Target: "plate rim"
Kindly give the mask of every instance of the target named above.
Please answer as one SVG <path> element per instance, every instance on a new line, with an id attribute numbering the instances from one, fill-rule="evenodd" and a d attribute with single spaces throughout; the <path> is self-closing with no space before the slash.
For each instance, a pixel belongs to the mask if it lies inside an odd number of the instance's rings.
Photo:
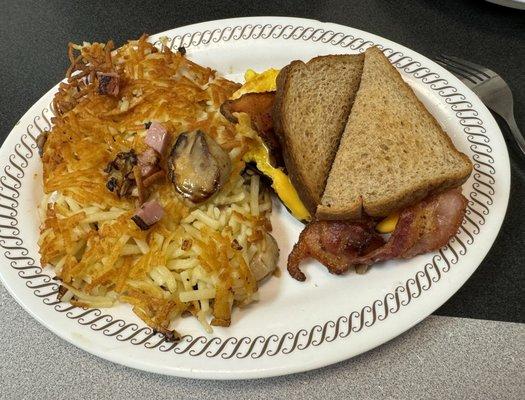
<path id="1" fill-rule="evenodd" d="M 487 2 L 500 6 L 511 8 L 517 10 L 525 10 L 525 0 L 486 0 Z"/>
<path id="2" fill-rule="evenodd" d="M 303 371 L 308 369 L 317 368 L 343 360 L 366 351 L 383 343 L 399 335 L 413 326 L 432 313 L 438 307 L 451 297 L 463 284 L 463 282 L 455 289 L 449 292 L 447 297 L 432 310 L 414 321 L 410 325 L 405 325 L 401 331 L 396 331 L 390 335 L 386 335 L 379 343 L 373 343 L 369 346 L 349 355 L 347 354 L 342 355 L 337 359 L 331 358 L 322 362 L 314 363 L 305 367 L 304 363 L 301 367 L 293 368 L 286 368 L 285 372 L 279 369 L 257 370 L 250 373 L 242 372 L 237 372 L 232 374 L 228 371 L 192 371 L 186 372 L 182 369 L 176 370 L 160 370 L 157 368 L 148 368 L 147 365 L 138 363 L 126 363 L 119 357 L 113 357 L 98 351 L 94 351 L 92 347 L 82 345 L 71 340 L 67 336 L 63 335 L 40 317 L 24 304 L 23 299 L 18 296 L 7 283 L 0 269 L 0 276 L 5 286 L 13 297 L 21 304 L 23 308 L 27 311 L 36 319 L 53 332 L 64 339 L 85 350 L 98 356 L 120 364 L 153 372 L 163 373 L 167 374 L 197 378 L 234 379 L 274 376 Z M 470 95 L 465 98 L 476 98 L 474 94 L 470 91 L 456 79 L 447 72 L 427 58 L 422 55 L 403 46 L 389 40 L 367 32 L 347 26 L 308 19 L 287 17 L 246 17 L 242 18 L 238 18 L 209 21 L 199 23 L 176 28 L 151 36 L 154 38 L 169 34 L 176 34 L 176 31 L 185 31 L 189 32 L 197 28 L 203 28 L 209 25 L 216 25 L 221 26 L 225 24 L 240 24 L 245 23 L 244 27 L 250 26 L 251 31 L 248 37 L 251 37 L 254 31 L 252 23 L 260 26 L 262 20 L 266 22 L 265 26 L 274 23 L 270 36 L 280 29 L 274 29 L 283 21 L 289 21 L 291 26 L 296 23 L 303 24 L 307 26 L 302 33 L 306 31 L 310 39 L 314 37 L 314 31 L 320 31 L 320 40 L 325 40 L 329 38 L 327 41 L 334 40 L 339 41 L 339 43 L 343 43 L 345 39 L 341 37 L 337 37 L 336 33 L 330 29 L 340 29 L 337 33 L 346 36 L 343 32 L 349 29 L 356 33 L 372 38 L 376 41 L 381 41 L 393 44 L 395 48 L 399 48 L 402 52 L 392 52 L 389 58 L 397 53 L 401 54 L 401 59 L 410 57 L 402 56 L 407 52 L 417 54 L 419 60 L 431 65 L 439 74 L 434 73 L 437 77 L 444 76 L 455 85 L 450 84 L 460 96 L 462 94 L 453 86 L 458 86 L 462 93 L 466 93 Z M 504 206 L 500 212 L 501 216 L 497 221 L 497 228 L 493 238 L 489 239 L 492 246 L 496 235 L 499 231 L 505 215 L 509 197 L 510 183 L 505 188 L 506 193 L 504 204 L 500 204 Z M 7 151 L 8 144 L 15 144 L 14 136 L 15 126 L 4 142 L 0 154 L 3 156 Z M 510 182 L 510 166 L 508 155 L 508 151 L 503 140 L 503 147 L 505 150 L 504 160 L 502 160 L 502 167 L 505 168 Z M 497 126 L 493 118 L 483 105 L 476 104 L 476 108 L 482 108 L 483 114 L 489 117 L 489 122 L 493 123 Z M 408 65 L 399 65 L 400 59 L 397 59 L 394 63 L 398 69 L 404 69 L 416 64 L 416 61 L 409 61 Z M 38 100 L 24 115 L 21 120 L 27 116 L 34 114 L 34 110 L 40 100 Z M 358 43 L 357 49 L 363 49 L 367 42 L 372 43 L 371 41 L 364 41 L 364 43 Z M 475 266 L 465 280 L 477 269 L 482 260 Z M 199 40 L 197 46 L 203 43 L 203 38 L 206 39 L 206 36 L 202 35 Z M 188 37 L 191 44 L 195 38 L 194 33 Z M 228 32 L 229 36 L 229 40 L 233 37 L 234 33 Z M 185 35 L 179 35 L 183 44 Z M 483 259 L 490 248 L 484 250 Z M 44 97 L 55 89 L 53 88 L 42 97 Z M 376 312 L 375 305 L 370 312 Z M 501 136 L 501 132 L 498 126 L 497 131 Z M 160 346 L 163 342 L 159 342 L 155 347 Z M 210 35 L 209 41 L 213 39 L 213 35 Z M 312 26 L 319 25 L 319 28 L 313 28 Z M 222 30 L 223 31 L 229 27 L 223 27 Z M 311 327 L 311 333 L 315 327 Z M 275 354 L 279 353 L 281 347 Z M 307 30 L 312 28 L 312 32 Z M 282 36 L 284 31 L 280 31 Z M 434 90 L 441 90 L 439 89 L 431 88 Z M 363 323 L 361 323 L 361 328 L 363 328 Z M 326 337 L 325 332 L 322 337 Z M 311 344 L 311 337 L 310 342 L 307 347 Z M 298 31 L 294 31 L 293 35 Z M 224 34 L 221 31 L 220 35 Z M 6 181 L 2 180 L 3 184 Z M 328 37 L 333 34 L 331 38 Z M 411 72 L 406 70 L 404 72 Z M 35 148 L 30 144 L 33 149 Z M 349 34 L 347 36 L 353 36 Z"/>

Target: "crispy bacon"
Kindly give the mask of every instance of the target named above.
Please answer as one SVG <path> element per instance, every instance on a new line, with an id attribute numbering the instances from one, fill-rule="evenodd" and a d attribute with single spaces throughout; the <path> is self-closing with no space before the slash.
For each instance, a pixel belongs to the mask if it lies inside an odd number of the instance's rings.
<path id="1" fill-rule="evenodd" d="M 304 281 L 306 277 L 298 266 L 303 259 L 311 257 L 316 259 L 327 267 L 330 272 L 336 274 L 341 274 L 347 271 L 351 266 L 367 265 L 386 260 L 398 258 L 410 258 L 420 254 L 438 249 L 446 244 L 457 231 L 463 219 L 468 200 L 461 193 L 460 189 L 452 189 L 443 193 L 430 196 L 419 203 L 402 211 L 395 230 L 386 243 L 380 235 L 376 233 L 372 222 L 324 221 L 314 221 L 307 225 L 301 234 L 288 259 L 288 270 L 291 276 L 300 281 Z"/>
<path id="2" fill-rule="evenodd" d="M 238 118 L 232 113 L 241 112 L 247 113 L 250 117 L 252 125 L 268 148 L 270 153 L 274 159 L 274 166 L 284 167 L 284 163 L 282 157 L 282 150 L 278 138 L 275 133 L 273 127 L 272 110 L 275 97 L 275 92 L 265 92 L 261 93 L 248 93 L 243 95 L 239 98 L 234 100 L 228 100 L 221 105 L 220 112 L 231 122 L 238 123 Z"/>
<path id="3" fill-rule="evenodd" d="M 373 221 L 354 222 L 344 221 L 313 221 L 307 225 L 300 235 L 298 243 L 294 247 L 288 259 L 288 270 L 291 276 L 300 281 L 304 281 L 306 277 L 299 267 L 300 262 L 306 258 L 311 257 L 316 259 L 328 268 L 331 273 L 341 274 L 347 271 L 355 259 L 367 254 L 374 250 L 382 247 L 385 243 L 384 239 L 374 229 Z"/>
<path id="4" fill-rule="evenodd" d="M 437 195 L 430 196 L 419 203 L 404 210 L 401 214 L 395 230 L 386 246 L 367 255 L 371 262 L 376 262 L 396 258 L 411 258 L 417 255 L 438 249 L 448 243 L 451 237 L 457 233 L 463 219 L 468 202 L 459 189 L 452 189 Z"/>

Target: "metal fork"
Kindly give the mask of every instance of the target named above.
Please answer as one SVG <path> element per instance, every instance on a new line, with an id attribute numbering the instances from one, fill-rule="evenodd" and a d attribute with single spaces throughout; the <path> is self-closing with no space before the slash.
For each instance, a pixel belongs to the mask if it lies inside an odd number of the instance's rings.
<path id="1" fill-rule="evenodd" d="M 495 72 L 485 67 L 456 57 L 443 55 L 434 58 L 436 62 L 448 70 L 457 77 L 479 97 L 486 106 L 494 112 L 502 117 L 507 123 L 513 136 L 522 152 L 525 156 L 525 140 L 516 123 L 513 110 L 513 98 L 512 93 L 507 83 Z"/>

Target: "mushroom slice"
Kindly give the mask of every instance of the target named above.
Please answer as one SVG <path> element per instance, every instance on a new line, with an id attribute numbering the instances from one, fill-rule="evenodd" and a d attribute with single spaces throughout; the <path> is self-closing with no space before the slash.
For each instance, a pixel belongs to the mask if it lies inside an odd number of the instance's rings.
<path id="1" fill-rule="evenodd" d="M 173 184 L 177 192 L 186 199 L 194 203 L 199 203 L 205 201 L 216 193 L 224 184 L 230 175 L 231 169 L 231 162 L 228 154 L 210 137 L 200 130 L 195 132 L 183 133 L 179 135 L 172 149 L 167 163 L 168 177 Z"/>
<path id="2" fill-rule="evenodd" d="M 262 250 L 254 255 L 249 265 L 250 268 L 256 280 L 259 281 L 274 271 L 277 266 L 279 255 L 279 249 L 276 240 L 270 234 L 266 233 L 265 236 Z"/>

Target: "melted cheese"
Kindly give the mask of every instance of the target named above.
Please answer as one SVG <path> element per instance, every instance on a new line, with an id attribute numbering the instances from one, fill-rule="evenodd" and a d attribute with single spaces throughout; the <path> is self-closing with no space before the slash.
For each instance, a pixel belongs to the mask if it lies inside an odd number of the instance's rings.
<path id="1" fill-rule="evenodd" d="M 390 214 L 376 225 L 376 230 L 380 233 L 384 234 L 393 232 L 395 230 L 397 223 L 399 219 L 399 212 L 395 212 L 391 214 Z"/>

